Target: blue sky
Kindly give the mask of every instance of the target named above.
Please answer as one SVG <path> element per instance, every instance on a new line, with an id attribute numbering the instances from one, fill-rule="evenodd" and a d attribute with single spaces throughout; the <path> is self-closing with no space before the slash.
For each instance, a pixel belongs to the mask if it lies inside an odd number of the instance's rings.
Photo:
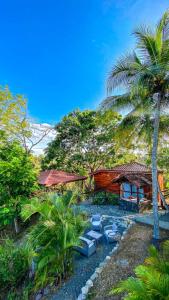
<path id="1" fill-rule="evenodd" d="M 0 17 L 0 84 L 4 85 L 8 84 L 11 90 L 16 93 L 24 94 L 29 99 L 29 113 L 40 122 L 56 122 L 64 115 L 70 111 L 77 108 L 84 109 L 88 108 L 92 109 L 97 107 L 99 103 L 106 95 L 105 88 L 106 77 L 111 66 L 120 55 L 134 47 L 134 40 L 131 34 L 132 30 L 138 25 L 144 23 L 155 24 L 161 15 L 169 6 L 168 0 L 62 0 L 31 0 L 27 1 L 19 0 L 6 0 L 1 2 Z"/>

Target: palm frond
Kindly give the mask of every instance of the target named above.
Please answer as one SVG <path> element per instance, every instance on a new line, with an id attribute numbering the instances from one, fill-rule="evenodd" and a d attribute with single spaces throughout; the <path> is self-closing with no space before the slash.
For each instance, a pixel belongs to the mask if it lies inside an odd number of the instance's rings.
<path id="1" fill-rule="evenodd" d="M 135 78 L 139 72 L 143 67 L 143 66 L 139 58 L 134 51 L 133 53 L 123 56 L 118 60 L 116 64 L 112 69 L 109 75 L 107 83 L 107 90 L 109 94 L 111 91 L 117 87 L 123 86 L 124 87 L 129 87 L 132 82 Z"/>
<path id="2" fill-rule="evenodd" d="M 165 41 L 169 39 L 169 10 L 167 10 L 163 15 L 159 22 L 157 26 L 156 32 L 157 36 L 158 34 L 162 34 L 162 40 Z"/>
<path id="3" fill-rule="evenodd" d="M 125 93 L 125 94 L 114 96 L 107 97 L 106 99 L 101 102 L 100 106 L 100 110 L 104 110 L 111 109 L 117 110 L 122 108 L 123 109 L 125 108 L 126 110 L 130 109 L 130 111 L 133 107 L 131 98 L 129 93 Z"/>
<path id="4" fill-rule="evenodd" d="M 136 45 L 140 55 L 143 62 L 148 64 L 151 63 L 155 63 L 155 65 L 158 61 L 158 51 L 156 43 L 156 40 L 153 33 L 149 27 L 145 26 L 140 26 L 139 28 L 135 29 L 135 31 L 133 33 L 135 36 L 137 40 L 137 44 Z"/>

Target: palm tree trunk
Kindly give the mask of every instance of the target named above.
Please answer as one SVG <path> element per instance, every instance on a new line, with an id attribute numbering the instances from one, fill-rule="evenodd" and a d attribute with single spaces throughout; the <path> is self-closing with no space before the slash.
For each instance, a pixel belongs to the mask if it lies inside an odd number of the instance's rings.
<path id="1" fill-rule="evenodd" d="M 15 217 L 14 220 L 14 226 L 16 234 L 18 234 L 20 231 L 19 225 L 17 217 Z"/>
<path id="2" fill-rule="evenodd" d="M 159 93 L 157 98 L 157 102 L 155 107 L 154 120 L 153 140 L 152 153 L 152 191 L 153 211 L 154 222 L 153 235 L 153 239 L 155 240 L 159 240 L 160 236 L 159 229 L 159 223 L 158 204 L 158 177 L 157 162 L 157 158 L 158 140 L 159 130 L 160 114 L 161 94 Z"/>

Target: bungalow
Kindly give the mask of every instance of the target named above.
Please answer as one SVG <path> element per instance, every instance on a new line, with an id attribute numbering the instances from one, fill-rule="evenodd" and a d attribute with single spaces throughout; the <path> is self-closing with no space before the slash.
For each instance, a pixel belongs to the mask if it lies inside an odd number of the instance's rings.
<path id="1" fill-rule="evenodd" d="M 138 210 L 139 204 L 144 201 L 152 199 L 152 180 L 151 169 L 145 165 L 135 162 L 130 163 L 117 166 L 111 169 L 104 169 L 98 170 L 91 174 L 94 179 L 94 183 L 95 191 L 104 191 L 113 193 L 119 195 L 120 202 L 118 203 L 123 207 L 121 208 L 127 209 L 130 205 L 131 210 Z M 163 178 L 163 171 L 158 170 L 158 180 L 160 189 L 162 190 L 164 189 Z M 161 206 L 160 196 L 159 198 L 159 203 Z"/>

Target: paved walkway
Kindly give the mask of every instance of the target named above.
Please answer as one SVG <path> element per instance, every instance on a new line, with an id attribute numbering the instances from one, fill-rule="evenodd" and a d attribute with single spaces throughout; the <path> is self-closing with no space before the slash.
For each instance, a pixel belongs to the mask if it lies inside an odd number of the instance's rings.
<path id="1" fill-rule="evenodd" d="M 151 213 L 147 215 L 139 215 L 135 216 L 134 220 L 139 223 L 153 226 L 154 222 L 153 218 L 153 214 Z M 169 230 L 169 213 L 160 213 L 159 223 L 159 227 L 162 229 Z"/>

